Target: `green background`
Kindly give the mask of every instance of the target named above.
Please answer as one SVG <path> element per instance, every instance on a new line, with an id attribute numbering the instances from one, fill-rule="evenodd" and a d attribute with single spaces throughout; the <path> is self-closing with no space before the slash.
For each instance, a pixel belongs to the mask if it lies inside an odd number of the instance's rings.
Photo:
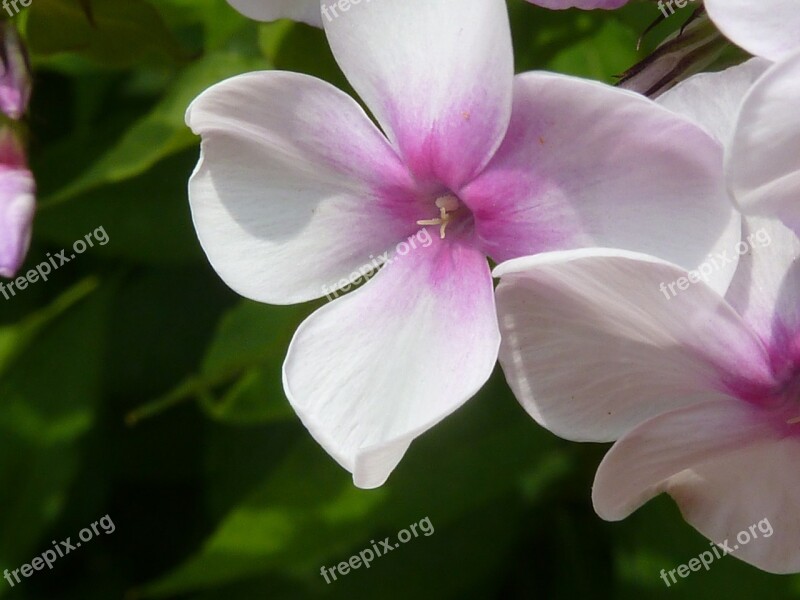
<path id="1" fill-rule="evenodd" d="M 198 142 L 182 122 L 186 105 L 206 86 L 244 71 L 277 68 L 307 72 L 349 89 L 317 29 L 285 22 L 267 25 L 246 20 L 221 0 L 93 0 L 91 23 L 78 0 L 34 0 L 29 10 L 16 17 L 28 40 L 35 70 L 35 90 L 29 118 L 31 159 L 40 192 L 34 239 L 25 270 L 102 225 L 111 238 L 9 301 L 0 298 L 0 569 L 14 569 L 108 513 L 116 526 L 13 589 L 0 580 L 0 597 L 34 599 L 215 598 L 751 598 L 760 593 L 775 599 L 800 597 L 800 578 L 768 575 L 729 556 L 667 590 L 658 573 L 685 563 L 708 548 L 708 542 L 683 522 L 671 500 L 659 497 L 623 523 L 605 523 L 592 512 L 590 492 L 594 471 L 606 447 L 565 443 L 539 428 L 516 403 L 499 372 L 463 409 L 417 440 L 384 488 L 363 492 L 310 438 L 288 406 L 280 384 L 281 363 L 293 330 L 317 306 L 271 307 L 242 300 L 225 287 L 206 262 L 191 225 L 185 185 L 198 156 Z M 616 13 L 551 12 L 510 0 L 518 71 L 543 68 L 611 82 L 688 17 L 688 9 L 651 33 L 637 52 L 636 38 L 659 13 L 653 4 L 635 3 Z M 328 586 L 318 572 L 428 516 L 436 530 Z"/>

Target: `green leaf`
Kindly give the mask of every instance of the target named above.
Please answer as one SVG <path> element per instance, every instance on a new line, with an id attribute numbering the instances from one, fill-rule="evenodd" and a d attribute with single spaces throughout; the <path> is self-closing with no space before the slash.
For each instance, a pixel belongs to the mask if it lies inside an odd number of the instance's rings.
<path id="1" fill-rule="evenodd" d="M 186 59 L 179 44 L 174 38 L 153 6 L 143 0 L 93 0 L 87 5 L 78 0 L 35 0 L 29 9 L 27 31 L 29 47 L 34 54 L 50 55 L 64 52 L 77 53 L 105 66 L 119 68 L 145 62 L 156 63 L 164 61 L 177 64 Z"/>
<path id="2" fill-rule="evenodd" d="M 45 206 L 53 205 L 85 193 L 103 185 L 124 181 L 143 173 L 168 156 L 196 145 L 198 140 L 185 124 L 184 118 L 186 110 L 193 99 L 211 85 L 238 74 L 264 67 L 263 60 L 247 58 L 228 53 L 216 53 L 207 56 L 184 70 L 170 87 L 161 100 L 149 114 L 131 126 L 121 139 L 78 179 L 55 194 L 43 200 Z"/>
<path id="3" fill-rule="evenodd" d="M 96 293 L 82 300 L 95 284 L 84 282 L 68 292 L 40 315 L 32 318 L 31 322 L 41 319 L 48 321 L 46 330 L 38 324 L 23 326 L 38 329 L 35 339 L 12 357 L 12 368 L 6 370 L 0 378 L 0 507 L 0 570 L 17 568 L 34 554 L 39 536 L 61 511 L 68 488 L 76 471 L 80 454 L 78 444 L 93 423 L 95 405 L 99 392 L 104 331 L 102 313 L 106 305 L 106 295 Z"/>
<path id="4" fill-rule="evenodd" d="M 253 493 L 227 515 L 200 553 L 168 576 L 144 589 L 147 595 L 159 597 L 275 573 L 316 581 L 320 566 L 347 559 L 356 549 L 368 546 L 371 539 L 380 539 L 428 516 L 436 528 L 453 524 L 472 512 L 511 497 L 517 501 L 536 503 L 543 497 L 532 492 L 532 487 L 545 489 L 568 471 L 560 460 L 554 460 L 547 438 L 535 435 L 535 429 L 501 389 L 501 382 L 497 377 L 454 422 L 442 424 L 416 443 L 387 484 L 378 490 L 361 490 L 354 487 L 349 473 L 345 472 L 306 435 Z M 502 394 L 504 405 L 496 404 Z"/>

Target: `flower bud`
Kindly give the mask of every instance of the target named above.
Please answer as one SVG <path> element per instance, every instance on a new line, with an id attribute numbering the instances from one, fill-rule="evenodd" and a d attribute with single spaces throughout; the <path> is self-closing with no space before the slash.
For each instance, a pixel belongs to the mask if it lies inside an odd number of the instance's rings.
<path id="1" fill-rule="evenodd" d="M 14 24 L 9 21 L 0 21 L 0 110 L 11 119 L 17 120 L 23 116 L 27 110 L 31 93 L 32 83 L 30 66 L 26 49 Z"/>
<path id="2" fill-rule="evenodd" d="M 33 217 L 35 210 L 35 183 L 32 174 L 28 168 L 24 149 L 12 130 L 8 127 L 0 131 L 0 276 L 9 278 L 14 276 L 24 261 L 30 242 Z"/>

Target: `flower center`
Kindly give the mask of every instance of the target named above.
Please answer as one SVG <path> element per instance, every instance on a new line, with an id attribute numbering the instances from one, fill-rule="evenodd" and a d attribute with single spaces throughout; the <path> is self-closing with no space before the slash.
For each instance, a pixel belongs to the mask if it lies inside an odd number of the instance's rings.
<path id="1" fill-rule="evenodd" d="M 420 220 L 416 221 L 418 225 L 427 226 L 439 226 L 440 230 L 440 238 L 445 240 L 447 226 L 451 222 L 454 213 L 458 211 L 461 205 L 458 199 L 453 194 L 448 194 L 438 197 L 435 202 L 435 206 L 440 210 L 439 218 Z"/>

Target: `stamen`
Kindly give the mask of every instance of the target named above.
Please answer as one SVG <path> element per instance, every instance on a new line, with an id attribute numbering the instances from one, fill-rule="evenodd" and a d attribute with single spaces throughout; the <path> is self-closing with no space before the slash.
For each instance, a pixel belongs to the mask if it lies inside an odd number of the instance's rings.
<path id="1" fill-rule="evenodd" d="M 800 424 L 800 416 L 796 417 L 795 417 L 787 421 L 787 424 L 793 425 L 796 424 Z"/>
<path id="2" fill-rule="evenodd" d="M 440 238 L 445 240 L 446 228 L 451 219 L 450 213 L 457 211 L 460 205 L 458 199 L 451 195 L 445 195 L 436 199 L 435 203 L 436 207 L 440 209 L 440 217 L 435 219 L 418 220 L 416 224 L 425 226 L 430 225 L 440 225 Z"/>

